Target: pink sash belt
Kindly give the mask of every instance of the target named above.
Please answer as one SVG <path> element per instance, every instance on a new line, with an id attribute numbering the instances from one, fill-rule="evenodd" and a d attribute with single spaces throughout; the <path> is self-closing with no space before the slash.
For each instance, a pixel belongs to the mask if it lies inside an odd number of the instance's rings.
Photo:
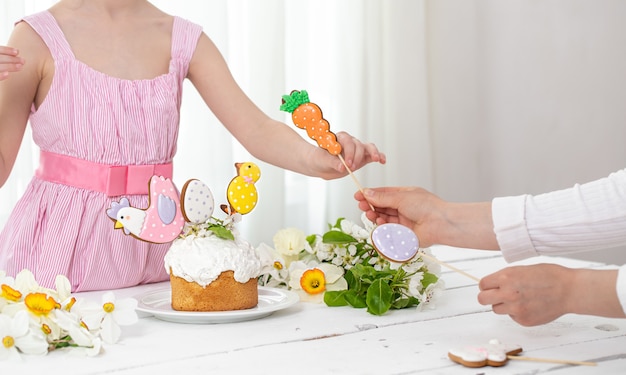
<path id="1" fill-rule="evenodd" d="M 155 175 L 172 179 L 173 167 L 172 163 L 155 165 L 137 165 L 121 166 L 100 164 L 64 155 L 41 151 L 40 156 L 40 164 L 35 174 L 38 178 L 48 181 L 104 193 L 110 196 L 148 194 L 150 178 Z"/>

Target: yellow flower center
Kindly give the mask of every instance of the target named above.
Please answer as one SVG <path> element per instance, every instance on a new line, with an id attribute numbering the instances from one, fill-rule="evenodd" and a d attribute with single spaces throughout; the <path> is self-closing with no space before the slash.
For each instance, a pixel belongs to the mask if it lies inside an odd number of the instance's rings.
<path id="1" fill-rule="evenodd" d="M 36 315 L 42 316 L 44 315 L 48 315 L 53 309 L 58 307 L 59 305 L 52 297 L 48 297 L 45 293 L 30 293 L 25 297 L 24 302 L 29 311 Z"/>
<path id="2" fill-rule="evenodd" d="M 282 270 L 283 268 L 283 266 L 281 262 L 277 261 L 276 260 L 273 264 L 274 268 L 278 270 Z"/>
<path id="3" fill-rule="evenodd" d="M 18 302 L 22 296 L 21 292 L 20 292 L 5 284 L 1 284 L 1 292 L 2 290 L 1 296 L 7 300 L 15 302 Z"/>
<path id="4" fill-rule="evenodd" d="M 103 304 L 103 308 L 106 313 L 110 313 L 114 311 L 115 307 L 115 305 L 113 303 L 109 302 Z"/>
<path id="5" fill-rule="evenodd" d="M 306 293 L 311 294 L 318 294 L 323 292 L 326 290 L 325 286 L 326 282 L 324 272 L 316 268 L 314 268 L 305 271 L 300 279 L 300 284 L 302 288 Z"/>
<path id="6" fill-rule="evenodd" d="M 48 335 L 51 334 L 52 331 L 50 327 L 46 324 L 42 324 L 41 329 L 44 333 L 44 334 Z"/>
<path id="7" fill-rule="evenodd" d="M 14 338 L 10 336 L 6 336 L 2 339 L 2 343 L 4 347 L 8 349 L 14 346 Z"/>

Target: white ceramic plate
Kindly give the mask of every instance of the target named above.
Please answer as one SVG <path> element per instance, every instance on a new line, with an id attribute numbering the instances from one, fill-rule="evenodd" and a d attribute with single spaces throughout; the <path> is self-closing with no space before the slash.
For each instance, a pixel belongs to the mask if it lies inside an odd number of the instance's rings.
<path id="1" fill-rule="evenodd" d="M 212 312 L 193 312 L 173 310 L 171 306 L 171 291 L 169 287 L 145 293 L 137 297 L 138 303 L 137 310 L 152 315 L 158 319 L 171 322 L 182 323 L 201 324 L 230 323 L 258 319 L 269 315 L 276 311 L 290 307 L 299 301 L 298 295 L 294 292 L 282 289 L 258 286 L 259 296 L 258 306 L 250 309 Z"/>

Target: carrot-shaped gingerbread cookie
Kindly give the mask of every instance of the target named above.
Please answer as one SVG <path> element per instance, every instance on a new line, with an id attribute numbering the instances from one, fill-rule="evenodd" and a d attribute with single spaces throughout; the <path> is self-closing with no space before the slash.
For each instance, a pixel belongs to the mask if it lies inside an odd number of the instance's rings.
<path id="1" fill-rule="evenodd" d="M 330 131 L 330 124 L 323 116 L 322 111 L 317 104 L 310 102 L 307 91 L 303 90 L 299 91 L 295 90 L 288 95 L 283 95 L 282 100 L 281 110 L 292 114 L 292 120 L 297 127 L 306 130 L 309 137 L 317 142 L 318 146 L 328 151 L 331 155 L 337 155 L 361 192 L 363 192 L 363 188 L 347 165 L 341 154 L 342 148 L 335 134 Z M 374 211 L 374 207 L 370 204 L 370 208 Z"/>
<path id="2" fill-rule="evenodd" d="M 306 130 L 308 136 L 317 142 L 318 146 L 326 150 L 333 155 L 339 155 L 342 150 L 341 146 L 338 142 L 335 134 L 330 131 L 330 124 L 323 116 L 321 109 L 318 105 L 309 101 L 308 93 L 304 90 L 300 91 L 293 90 L 290 95 L 284 95 L 282 104 L 280 109 L 284 111 L 292 114 L 292 120 L 297 127 Z"/>

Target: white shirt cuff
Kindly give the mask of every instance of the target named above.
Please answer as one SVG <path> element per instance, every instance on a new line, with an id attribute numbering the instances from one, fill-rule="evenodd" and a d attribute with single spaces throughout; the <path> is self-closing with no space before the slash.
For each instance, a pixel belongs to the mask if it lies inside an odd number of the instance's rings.
<path id="1" fill-rule="evenodd" d="M 525 203 L 528 195 L 522 195 L 520 196 L 495 198 L 492 202 L 492 215 L 495 235 L 504 258 L 507 262 L 512 262 L 539 255 L 533 245 L 525 221 Z"/>

